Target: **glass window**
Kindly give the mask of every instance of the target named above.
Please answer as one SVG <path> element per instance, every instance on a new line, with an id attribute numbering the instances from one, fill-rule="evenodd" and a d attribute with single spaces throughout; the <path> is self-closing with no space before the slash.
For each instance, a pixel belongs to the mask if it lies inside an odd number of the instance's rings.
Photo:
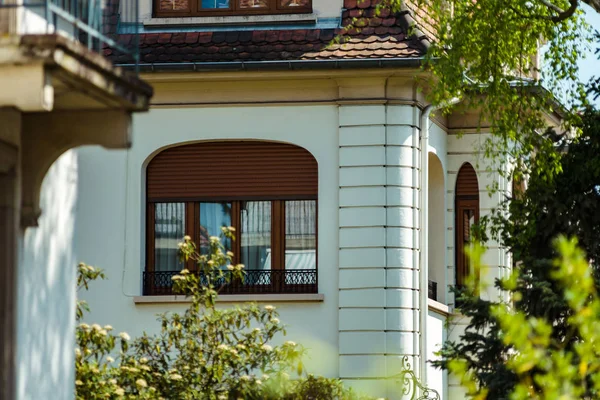
<path id="1" fill-rule="evenodd" d="M 283 7 L 306 7 L 310 6 L 310 1 L 308 0 L 279 0 L 280 2 L 280 6 Z"/>
<path id="2" fill-rule="evenodd" d="M 240 262 L 246 266 L 246 269 L 259 270 L 266 270 L 271 269 L 271 201 L 243 201 L 240 205 L 241 214 L 240 225 Z"/>
<path id="3" fill-rule="evenodd" d="M 316 200 L 309 200 L 307 201 L 285 201 L 285 270 L 316 269 Z"/>
<path id="4" fill-rule="evenodd" d="M 242 9 L 263 8 L 267 8 L 268 6 L 268 0 L 238 0 L 239 2 L 239 8 Z"/>
<path id="5" fill-rule="evenodd" d="M 201 254 L 207 254 L 210 249 L 210 242 L 209 238 L 213 236 L 221 237 L 221 228 L 224 226 L 232 226 L 232 221 L 231 217 L 232 209 L 232 203 L 228 202 L 218 203 L 213 203 L 201 202 L 199 205 L 199 236 L 198 245 Z M 227 250 L 231 250 L 231 243 L 228 238 L 223 244 Z"/>
<path id="6" fill-rule="evenodd" d="M 166 11 L 164 12 L 173 11 L 189 11 L 189 0 L 160 0 L 159 5 L 160 11 Z"/>
<path id="7" fill-rule="evenodd" d="M 229 9 L 230 5 L 228 0 L 201 0 L 201 9 Z"/>
<path id="8" fill-rule="evenodd" d="M 177 245 L 185 234 L 185 203 L 155 203 L 154 230 L 154 253 L 155 271 L 179 271 L 184 268 L 184 263 L 179 258 Z"/>

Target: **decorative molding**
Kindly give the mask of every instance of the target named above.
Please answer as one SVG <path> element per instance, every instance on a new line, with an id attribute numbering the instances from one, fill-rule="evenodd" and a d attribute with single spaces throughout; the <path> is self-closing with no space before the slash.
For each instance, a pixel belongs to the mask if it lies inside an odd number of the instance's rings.
<path id="1" fill-rule="evenodd" d="M 107 148 L 121 149 L 130 147 L 130 136 L 131 116 L 128 111 L 120 110 L 96 110 L 92 111 L 75 110 L 71 111 L 60 111 L 48 113 L 35 113 L 23 114 L 22 126 L 21 159 L 22 181 L 22 201 L 21 224 L 23 228 L 37 225 L 37 220 L 41 213 L 39 206 L 41 186 L 47 171 L 60 155 L 72 148 L 84 145 L 100 145 Z"/>
<path id="2" fill-rule="evenodd" d="M 302 303 L 313 302 L 324 302 L 324 294 L 270 294 L 248 295 L 223 295 L 219 296 L 217 302 L 220 303 L 241 303 L 246 302 L 277 303 L 304 302 Z M 133 299 L 134 303 L 138 305 L 161 304 L 189 304 L 190 300 L 184 296 L 178 296 L 173 295 L 169 296 L 134 296 Z"/>

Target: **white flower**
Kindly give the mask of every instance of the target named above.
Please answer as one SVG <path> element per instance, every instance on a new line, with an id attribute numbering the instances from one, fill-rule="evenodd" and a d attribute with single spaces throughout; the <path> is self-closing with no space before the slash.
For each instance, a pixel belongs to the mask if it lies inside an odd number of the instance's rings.
<path id="1" fill-rule="evenodd" d="M 249 381 L 251 380 L 250 376 L 246 375 L 243 375 L 239 378 L 244 381 Z"/>
<path id="2" fill-rule="evenodd" d="M 295 347 L 296 345 L 296 343 L 292 341 L 286 341 L 284 344 L 288 346 Z"/>
<path id="3" fill-rule="evenodd" d="M 281 321 L 277 318 L 272 318 L 271 321 L 273 324 L 279 324 L 280 322 Z"/>
<path id="4" fill-rule="evenodd" d="M 125 332 L 121 332 L 120 334 L 119 332 L 119 336 L 122 340 L 129 341 L 131 339 L 129 335 Z"/>
<path id="5" fill-rule="evenodd" d="M 269 375 L 265 374 L 263 374 L 262 379 L 263 380 L 267 380 L 271 377 Z"/>
<path id="6" fill-rule="evenodd" d="M 102 329 L 97 333 L 102 336 L 107 336 L 107 331 L 103 329 Z"/>
<path id="7" fill-rule="evenodd" d="M 117 383 L 116 379 L 112 378 L 114 379 L 110 379 L 109 382 L 110 384 L 114 385 L 118 384 Z"/>
<path id="8" fill-rule="evenodd" d="M 234 268 L 232 265 L 227 265 L 227 269 L 231 271 L 235 269 Z"/>
<path id="9" fill-rule="evenodd" d="M 83 382 L 80 380 L 76 380 L 75 383 L 75 385 L 79 386 L 83 385 Z"/>
<path id="10" fill-rule="evenodd" d="M 113 327 L 110 325 L 105 325 L 104 328 L 105 330 L 109 331 L 113 330 Z"/>
<path id="11" fill-rule="evenodd" d="M 254 382 L 258 385 L 261 385 L 262 383 L 262 381 L 261 380 L 257 380 Z"/>
<path id="12" fill-rule="evenodd" d="M 98 324 L 94 324 L 90 327 L 94 330 L 100 331 L 103 328 Z"/>
<path id="13" fill-rule="evenodd" d="M 271 305 L 268 305 L 264 307 L 266 311 L 271 312 L 275 310 L 275 307 Z"/>
<path id="14" fill-rule="evenodd" d="M 181 248 L 180 249 L 184 247 L 184 243 L 182 242 L 178 242 L 177 246 L 179 247 L 177 248 Z"/>
<path id="15" fill-rule="evenodd" d="M 118 388 L 115 390 L 115 394 L 118 396 L 124 396 L 125 392 L 123 388 Z"/>
<path id="16" fill-rule="evenodd" d="M 136 381 L 136 385 L 140 387 L 147 387 L 147 382 L 143 379 L 139 379 L 137 380 Z"/>
<path id="17" fill-rule="evenodd" d="M 189 235 L 185 235 L 183 239 L 186 241 L 191 241 L 191 237 Z"/>
<path id="18" fill-rule="evenodd" d="M 182 378 L 182 376 L 178 374 L 171 374 L 170 377 L 171 380 L 181 380 Z"/>
<path id="19" fill-rule="evenodd" d="M 229 350 L 229 346 L 228 346 L 224 344 L 220 344 L 217 348 L 217 349 L 222 350 L 224 351 Z"/>
<path id="20" fill-rule="evenodd" d="M 90 328 L 90 326 L 89 325 L 85 323 L 82 323 L 78 326 L 82 329 L 86 330 Z"/>
<path id="21" fill-rule="evenodd" d="M 265 351 L 270 352 L 268 351 L 272 351 L 272 346 L 265 344 L 260 347 Z"/>
<path id="22" fill-rule="evenodd" d="M 146 357 L 142 357 L 139 361 L 140 361 L 140 363 L 144 364 L 148 362 L 148 359 Z"/>
<path id="23" fill-rule="evenodd" d="M 186 279 L 183 276 L 179 275 L 175 275 L 170 279 L 174 281 Z"/>
<path id="24" fill-rule="evenodd" d="M 114 358 L 113 358 L 109 356 L 106 358 L 106 360 L 107 362 L 112 363 L 115 361 Z"/>
<path id="25" fill-rule="evenodd" d="M 236 267 L 237 270 L 241 270 L 245 268 L 245 265 L 243 264 L 238 264 Z"/>
<path id="26" fill-rule="evenodd" d="M 246 349 L 246 346 L 242 344 L 237 344 L 236 346 L 237 348 L 242 350 Z"/>
<path id="27" fill-rule="evenodd" d="M 183 275 L 189 274 L 191 272 L 187 269 L 184 269 L 180 271 L 180 274 Z"/>
<path id="28" fill-rule="evenodd" d="M 226 252 L 227 256 L 232 257 L 234 256 L 234 253 L 230 251 L 228 251 Z"/>
<path id="29" fill-rule="evenodd" d="M 81 356 L 81 350 L 78 348 L 76 348 L 75 351 L 76 356 L 79 356 L 77 357 Z"/>
<path id="30" fill-rule="evenodd" d="M 261 329 L 259 328 L 254 328 L 253 332 L 254 331 L 256 333 L 260 333 L 261 331 Z"/>
<path id="31" fill-rule="evenodd" d="M 216 243 L 220 241 L 219 237 L 215 236 L 210 236 L 209 240 L 210 240 L 211 243 Z"/>

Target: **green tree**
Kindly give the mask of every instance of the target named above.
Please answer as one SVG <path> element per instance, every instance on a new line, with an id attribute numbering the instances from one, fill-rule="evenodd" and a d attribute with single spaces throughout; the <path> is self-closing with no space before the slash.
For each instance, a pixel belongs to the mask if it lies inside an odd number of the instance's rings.
<path id="1" fill-rule="evenodd" d="M 600 299 L 596 281 L 589 266 L 589 260 L 577 245 L 577 239 L 568 240 L 562 237 L 555 241 L 557 257 L 549 268 L 550 279 L 558 289 L 557 296 L 563 300 L 568 311 L 561 326 L 567 328 L 568 338 L 573 337 L 577 341 L 565 340 L 554 332 L 556 328 L 555 322 L 543 315 L 533 316 L 512 306 L 510 302 L 489 305 L 489 310 L 498 327 L 497 337 L 504 345 L 513 349 L 512 355 L 504 361 L 504 366 L 514 377 L 510 389 L 501 398 L 514 400 L 537 399 L 592 399 L 600 397 Z M 449 369 L 459 377 L 469 396 L 476 399 L 498 398 L 489 387 L 478 384 L 467 359 L 458 357 L 449 362 Z M 511 292 L 511 300 L 519 303 L 524 292 L 518 288 L 519 273 L 515 272 L 511 278 L 505 280 L 503 286 Z M 475 248 L 470 252 L 476 261 L 482 250 Z"/>
<path id="2" fill-rule="evenodd" d="M 562 283 L 554 278 L 553 260 L 556 255 L 552 242 L 558 235 L 565 235 L 578 238 L 580 245 L 587 254 L 590 274 L 595 286 L 600 288 L 600 212 L 600 129 L 600 113 L 589 108 L 582 116 L 581 135 L 573 140 L 564 139 L 558 146 L 568 150 L 559 155 L 560 172 L 548 177 L 544 170 L 545 164 L 543 159 L 531 168 L 527 190 L 507 201 L 493 216 L 490 221 L 498 235 L 503 246 L 512 252 L 515 263 L 514 270 L 519 274 L 511 281 L 498 280 L 495 285 L 500 290 L 508 293 L 515 311 L 531 318 L 544 320 L 552 326 L 551 340 L 563 343 L 565 351 L 573 351 L 580 343 L 582 338 L 576 334 L 569 320 L 573 311 L 562 291 Z M 461 312 L 469 318 L 469 324 L 458 342 L 446 343 L 442 352 L 444 359 L 438 366 L 447 367 L 452 360 L 461 359 L 480 385 L 488 390 L 488 399 L 505 399 L 520 378 L 507 363 L 514 357 L 515 349 L 512 343 L 504 341 L 502 332 L 505 328 L 496 317 L 493 310 L 504 303 L 484 300 L 467 290 L 459 293 L 461 302 Z M 574 355 L 570 362 L 575 368 L 581 360 Z"/>

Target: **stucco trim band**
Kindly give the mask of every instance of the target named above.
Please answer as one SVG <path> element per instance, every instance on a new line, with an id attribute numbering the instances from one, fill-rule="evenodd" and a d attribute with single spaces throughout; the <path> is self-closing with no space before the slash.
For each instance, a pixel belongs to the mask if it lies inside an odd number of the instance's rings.
<path id="1" fill-rule="evenodd" d="M 433 312 L 446 316 L 450 316 L 450 311 L 448 306 L 442 303 L 435 301 L 431 299 L 428 299 L 428 309 Z"/>
<path id="2" fill-rule="evenodd" d="M 260 295 L 223 295 L 219 297 L 217 301 L 221 303 L 258 302 L 267 302 L 271 303 L 286 302 L 324 302 L 324 294 L 262 294 Z M 134 296 L 133 299 L 134 303 L 139 305 L 150 304 L 188 303 L 191 301 L 186 297 L 182 296 Z"/>

